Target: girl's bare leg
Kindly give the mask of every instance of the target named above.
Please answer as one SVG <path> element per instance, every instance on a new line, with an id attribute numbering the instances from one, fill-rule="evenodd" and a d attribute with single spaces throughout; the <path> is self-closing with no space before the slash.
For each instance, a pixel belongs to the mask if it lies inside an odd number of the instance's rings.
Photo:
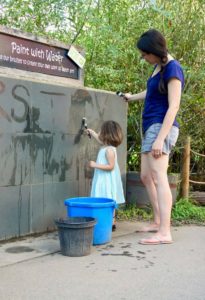
<path id="1" fill-rule="evenodd" d="M 116 210 L 114 208 L 113 215 L 113 220 L 112 227 L 112 231 L 115 231 L 116 229 L 116 216 L 115 218 L 116 214 Z"/>

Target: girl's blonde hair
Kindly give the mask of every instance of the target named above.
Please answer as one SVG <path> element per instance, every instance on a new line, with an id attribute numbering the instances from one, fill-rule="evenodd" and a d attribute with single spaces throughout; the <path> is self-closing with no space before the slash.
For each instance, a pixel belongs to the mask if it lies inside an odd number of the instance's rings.
<path id="1" fill-rule="evenodd" d="M 101 129 L 99 134 L 99 138 L 102 143 L 106 145 L 111 145 L 115 147 L 119 146 L 122 143 L 123 137 L 122 129 L 118 123 L 114 121 L 106 121 L 102 124 Z"/>

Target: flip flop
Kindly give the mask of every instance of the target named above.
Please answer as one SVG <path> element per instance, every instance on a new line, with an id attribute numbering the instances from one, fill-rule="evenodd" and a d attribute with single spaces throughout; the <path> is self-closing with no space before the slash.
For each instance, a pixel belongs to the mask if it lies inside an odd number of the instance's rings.
<path id="1" fill-rule="evenodd" d="M 163 240 L 158 237 L 150 237 L 152 238 L 142 239 L 139 241 L 139 244 L 146 245 L 154 245 L 167 244 L 171 244 L 174 242 L 171 240 Z"/>

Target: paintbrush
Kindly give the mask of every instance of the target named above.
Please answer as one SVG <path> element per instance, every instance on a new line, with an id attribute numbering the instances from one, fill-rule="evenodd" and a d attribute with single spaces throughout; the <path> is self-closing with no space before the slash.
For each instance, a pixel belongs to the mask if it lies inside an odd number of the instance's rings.
<path id="1" fill-rule="evenodd" d="M 81 135 L 83 134 L 85 129 L 87 129 L 87 119 L 84 117 L 83 117 L 81 122 L 81 126 L 77 134 L 74 139 L 74 144 L 76 144 L 80 142 Z M 89 138 L 91 138 L 91 134 L 89 132 L 88 134 Z"/>

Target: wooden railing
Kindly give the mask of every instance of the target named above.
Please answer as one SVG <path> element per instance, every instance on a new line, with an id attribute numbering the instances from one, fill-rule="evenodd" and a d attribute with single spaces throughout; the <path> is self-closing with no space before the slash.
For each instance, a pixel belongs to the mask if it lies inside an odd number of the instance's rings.
<path id="1" fill-rule="evenodd" d="M 205 182 L 201 182 L 192 180 L 190 178 L 190 163 L 191 153 L 198 156 L 205 157 L 205 155 L 201 154 L 196 152 L 191 149 L 191 138 L 189 137 L 188 136 L 184 146 L 183 158 L 182 173 L 182 197 L 186 198 L 190 197 L 189 196 L 190 183 L 195 184 L 205 185 Z"/>

